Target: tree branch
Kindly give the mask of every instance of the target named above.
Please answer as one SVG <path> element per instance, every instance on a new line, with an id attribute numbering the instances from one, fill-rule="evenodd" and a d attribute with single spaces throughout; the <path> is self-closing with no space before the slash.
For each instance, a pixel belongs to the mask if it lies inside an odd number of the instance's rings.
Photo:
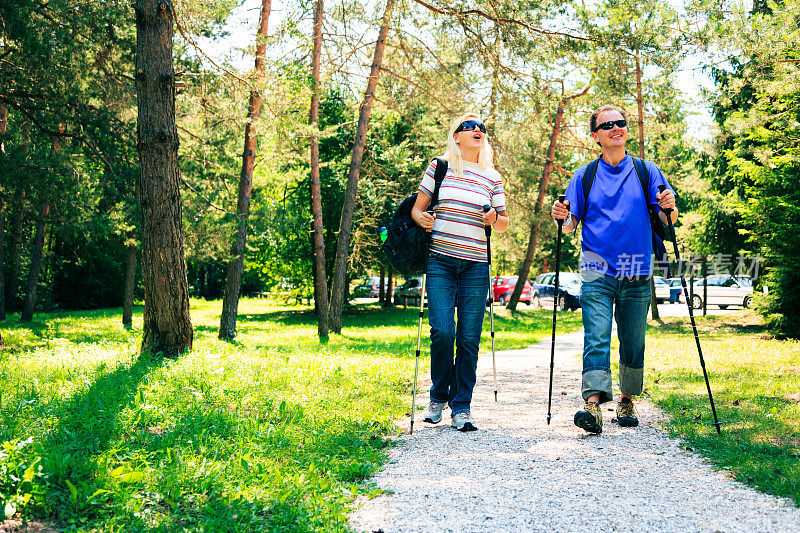
<path id="1" fill-rule="evenodd" d="M 223 208 L 218 206 L 215 204 L 196 189 L 194 188 L 181 176 L 181 180 L 182 184 L 206 202 L 208 206 L 212 207 L 221 212 L 233 215 L 233 213 Z"/>
<path id="2" fill-rule="evenodd" d="M 426 90 L 417 83 L 412 80 L 401 75 L 396 73 L 387 67 L 381 66 L 379 70 L 387 72 L 390 75 L 407 83 L 419 89 L 426 94 L 432 98 L 437 102 L 447 111 L 452 114 L 457 113 L 449 105 L 440 99 L 435 95 Z"/>
<path id="3" fill-rule="evenodd" d="M 26 109 L 11 102 L 6 102 L 24 114 L 26 118 L 32 122 L 37 128 L 41 132 L 51 136 L 74 138 L 87 146 L 100 160 L 104 164 L 106 168 L 112 175 L 117 175 L 113 167 L 100 150 L 86 137 L 78 133 L 70 133 L 62 131 L 58 131 L 49 129 L 40 123 L 35 117 L 28 113 Z"/>
<path id="4" fill-rule="evenodd" d="M 591 42 L 596 41 L 593 38 L 578 36 L 566 33 L 546 30 L 532 26 L 526 22 L 514 19 L 494 16 L 477 9 L 470 9 L 463 11 L 458 11 L 452 8 L 438 8 L 422 0 L 412 0 L 416 3 L 436 13 L 457 18 L 462 18 L 469 15 L 476 15 L 499 24 L 511 24 L 520 26 L 533 33 L 544 35 L 549 37 L 556 36 Z"/>
<path id="5" fill-rule="evenodd" d="M 183 38 L 193 46 L 197 52 L 205 58 L 215 67 L 228 75 L 244 84 L 249 90 L 256 90 L 249 81 L 239 76 L 229 69 L 223 67 L 218 64 L 204 52 L 202 48 L 189 36 L 180 23 L 177 16 L 174 17 L 176 27 Z"/>

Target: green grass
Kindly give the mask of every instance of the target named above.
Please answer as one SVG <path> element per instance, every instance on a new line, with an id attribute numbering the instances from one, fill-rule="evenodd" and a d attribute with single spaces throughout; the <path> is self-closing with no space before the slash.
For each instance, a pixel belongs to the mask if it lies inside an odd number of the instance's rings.
<path id="1" fill-rule="evenodd" d="M 722 435 L 716 433 L 693 333 L 688 319 L 667 319 L 662 327 L 651 321 L 648 331 L 645 388 L 652 399 L 669 414 L 671 432 L 683 438 L 687 446 L 707 456 L 715 465 L 729 470 L 736 479 L 771 494 L 790 498 L 800 506 L 800 366 L 800 341 L 770 339 L 757 315 L 747 310 L 732 314 L 697 318 L 700 340 L 719 419 L 722 424 Z"/>
<path id="2" fill-rule="evenodd" d="M 312 531 L 347 531 L 346 517 L 355 496 L 377 491 L 366 479 L 385 463 L 392 436 L 404 430 L 411 392 L 418 311 L 362 305 L 347 310 L 342 335 L 333 335 L 325 345 L 318 342 L 313 310 L 244 299 L 241 303 L 237 343 L 227 343 L 216 339 L 220 302 L 191 302 L 195 339 L 193 352 L 172 361 L 138 355 L 142 309 L 137 309 L 132 330 L 121 327 L 120 310 L 41 314 L 33 324 L 20 324 L 14 316 L 1 324 L 5 346 L 0 353 L 0 511 L 51 520 L 66 530 L 119 531 L 229 530 Z M 521 348 L 550 335 L 551 313 L 526 309 L 511 317 L 503 309 L 496 314 L 497 349 Z M 580 315 L 563 313 L 558 324 L 561 333 L 579 327 Z M 488 317 L 482 347 L 489 348 Z M 423 376 L 428 364 L 426 341 L 423 353 Z"/>

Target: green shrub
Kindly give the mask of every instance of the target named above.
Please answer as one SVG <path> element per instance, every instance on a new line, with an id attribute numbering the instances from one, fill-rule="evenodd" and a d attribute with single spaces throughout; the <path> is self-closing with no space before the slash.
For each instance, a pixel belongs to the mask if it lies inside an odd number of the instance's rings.
<path id="1" fill-rule="evenodd" d="M 40 465 L 41 458 L 37 456 L 32 458 L 24 452 L 34 440 L 30 438 L 22 441 L 17 440 L 3 442 L 0 446 L 0 518 L 6 519 L 11 517 L 18 512 L 24 513 L 24 509 L 34 498 L 44 496 L 46 489 L 47 476 Z"/>

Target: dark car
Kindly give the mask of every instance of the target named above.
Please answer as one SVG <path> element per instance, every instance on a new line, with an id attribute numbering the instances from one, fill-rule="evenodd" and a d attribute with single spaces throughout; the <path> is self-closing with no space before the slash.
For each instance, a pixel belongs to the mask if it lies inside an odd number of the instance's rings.
<path id="1" fill-rule="evenodd" d="M 394 301 L 395 305 L 399 305 L 403 304 L 408 305 L 419 305 L 422 292 L 422 277 L 413 277 L 408 279 L 401 285 L 397 287 L 394 292 Z"/>
<path id="2" fill-rule="evenodd" d="M 559 275 L 559 296 L 557 302 L 557 306 L 559 310 L 576 310 L 580 308 L 580 292 L 582 281 L 580 273 L 562 272 Z M 534 280 L 532 300 L 534 306 L 539 307 L 548 306 L 553 306 L 555 302 L 555 273 L 545 273 L 540 275 Z"/>
<path id="3" fill-rule="evenodd" d="M 380 277 L 376 276 L 371 276 L 364 278 L 360 285 L 359 285 L 354 288 L 352 293 L 354 297 L 369 298 L 378 298 L 379 292 Z M 386 290 L 386 281 L 384 287 Z"/>
<path id="4" fill-rule="evenodd" d="M 519 277 L 515 275 L 506 275 L 504 276 L 496 276 L 493 281 L 494 301 L 501 305 L 505 305 L 510 299 Z M 522 293 L 520 297 L 519 301 L 524 303 L 530 305 L 532 301 L 532 287 L 529 281 L 526 280 Z"/>

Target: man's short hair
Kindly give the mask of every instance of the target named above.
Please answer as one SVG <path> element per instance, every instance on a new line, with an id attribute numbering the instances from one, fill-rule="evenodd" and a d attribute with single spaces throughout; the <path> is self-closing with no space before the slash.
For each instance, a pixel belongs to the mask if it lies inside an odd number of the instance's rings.
<path id="1" fill-rule="evenodd" d="M 628 117 L 627 112 L 623 109 L 619 107 L 612 105 L 604 105 L 596 109 L 591 115 L 589 123 L 590 128 L 590 132 L 594 132 L 597 126 L 597 119 L 600 114 L 605 111 L 618 111 L 627 122 Z"/>

